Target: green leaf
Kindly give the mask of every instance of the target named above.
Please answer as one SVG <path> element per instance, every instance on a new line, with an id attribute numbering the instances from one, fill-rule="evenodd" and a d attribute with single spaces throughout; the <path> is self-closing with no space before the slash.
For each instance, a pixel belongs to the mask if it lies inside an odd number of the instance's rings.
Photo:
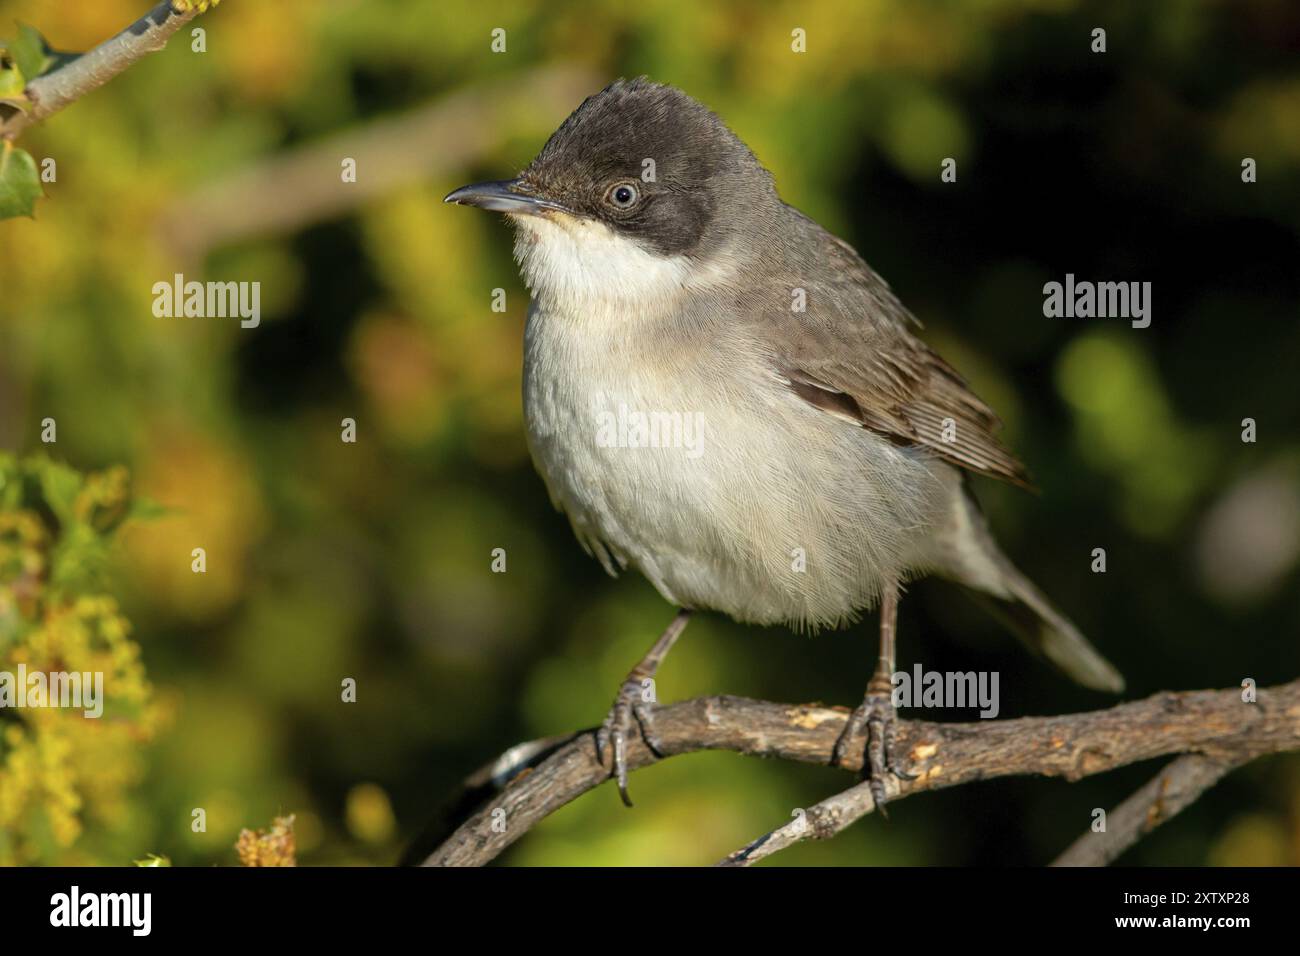
<path id="1" fill-rule="evenodd" d="M 24 81 L 29 82 L 47 71 L 54 62 L 53 52 L 44 38 L 36 28 L 20 23 L 18 37 L 5 45 L 15 61 Z"/>
<path id="2" fill-rule="evenodd" d="M 10 103 L 16 107 L 25 109 L 27 102 L 25 94 L 26 81 L 16 56 L 7 46 L 0 46 L 0 102 Z"/>
<path id="3" fill-rule="evenodd" d="M 0 219 L 22 216 L 33 216 L 35 201 L 44 194 L 35 161 L 30 154 L 6 141 L 0 154 Z"/>
<path id="4" fill-rule="evenodd" d="M 110 554 L 108 542 L 84 523 L 64 526 L 49 553 L 48 586 L 56 592 L 71 593 L 93 592 L 101 589 L 108 571 Z"/>
<path id="5" fill-rule="evenodd" d="M 76 522 L 74 510 L 76 498 L 82 487 L 82 476 L 70 467 L 47 459 L 39 461 L 38 472 L 42 496 L 47 506 L 65 529 Z"/>
<path id="6" fill-rule="evenodd" d="M 138 496 L 133 499 L 127 515 L 127 520 L 137 520 L 146 522 L 156 520 L 178 514 L 176 510 L 146 497 Z"/>

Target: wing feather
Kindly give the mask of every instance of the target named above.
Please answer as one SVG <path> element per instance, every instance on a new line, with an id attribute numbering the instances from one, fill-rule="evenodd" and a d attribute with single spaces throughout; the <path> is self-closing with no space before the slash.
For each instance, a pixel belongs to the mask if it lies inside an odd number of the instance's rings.
<path id="1" fill-rule="evenodd" d="M 803 231 L 801 248 L 816 248 L 822 265 L 814 274 L 833 276 L 823 286 L 809 289 L 807 314 L 799 316 L 798 334 L 778 337 L 785 346 L 776 357 L 777 372 L 796 394 L 815 406 L 861 425 L 900 445 L 922 447 L 954 465 L 1024 487 L 1032 487 L 1025 467 L 996 437 L 1002 423 L 990 407 L 975 395 L 957 371 L 911 332 L 920 325 L 852 247 L 793 210 L 797 227 Z"/>

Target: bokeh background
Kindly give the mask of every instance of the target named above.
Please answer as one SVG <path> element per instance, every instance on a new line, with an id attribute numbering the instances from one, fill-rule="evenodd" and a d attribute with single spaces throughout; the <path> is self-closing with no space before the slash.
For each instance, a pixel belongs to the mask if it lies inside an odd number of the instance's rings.
<path id="1" fill-rule="evenodd" d="M 527 301 L 501 220 L 440 203 L 450 188 L 519 171 L 579 100 L 616 77 L 643 74 L 679 86 L 717 110 L 773 171 L 785 198 L 855 245 L 926 324 L 926 336 L 1004 416 L 1007 439 L 1035 473 L 1039 497 L 981 480 L 976 488 L 1006 549 L 1126 674 L 1133 699 L 1159 690 L 1281 683 L 1300 674 L 1300 389 L 1300 6 L 1287 2 L 618 2 L 227 0 L 201 20 L 208 52 L 192 53 L 186 36 L 23 137 L 22 145 L 59 166 L 34 219 L 0 222 L 0 447 L 28 460 L 42 452 L 84 474 L 125 465 L 137 494 L 161 506 L 117 528 L 90 583 L 67 576 L 75 626 L 117 641 L 149 712 L 118 713 L 115 737 L 67 717 L 0 714 L 0 863 L 124 863 L 155 851 L 182 865 L 231 864 L 237 832 L 294 812 L 301 864 L 392 864 L 466 775 L 514 742 L 596 724 L 626 673 L 672 614 L 637 575 L 611 580 L 581 552 L 527 460 L 520 408 L 521 335 Z M 699 753 L 636 773 L 630 812 L 607 785 L 554 815 L 501 858 L 507 864 L 708 864 L 850 782 L 830 769 Z M 1006 779 L 910 799 L 828 843 L 802 846 L 776 858 L 786 864 L 1043 864 L 1158 769 L 1150 763 L 1082 781 Z M 661 700 L 714 693 L 856 704 L 874 654 L 874 622 L 814 638 L 697 618 L 658 677 Z M 1264 759 L 1237 773 L 1123 857 L 1132 864 L 1300 864 L 1300 758 Z M 899 665 L 1000 671 L 1004 718 L 1110 706 L 1033 659 L 949 584 L 924 581 L 902 602 Z M 0 36 L 31 22 L 60 50 L 88 49 L 143 13 L 145 0 L 76 3 L 0 1 Z M 1153 282 L 1153 324 L 1043 317 L 1041 286 L 1070 272 L 1081 278 Z M 153 317 L 151 287 L 175 275 L 262 283 L 262 323 Z M 0 651 L 12 665 L 28 627 L 11 574 Z M 358 159 L 358 183 L 340 183 L 341 158 Z M 342 678 L 358 680 L 358 702 L 340 703 Z M 508 573 L 490 573 L 492 549 L 507 549 Z M 939 182 L 944 157 L 958 160 L 958 182 Z M 1242 158 L 1258 161 L 1258 183 L 1242 183 Z M 57 420 L 57 444 L 40 442 L 43 418 Z M 342 418 L 358 421 L 357 443 L 340 441 Z M 1095 547 L 1107 549 L 1107 573 L 1089 571 Z M 1094 27 L 1107 30 L 1107 53 L 1090 52 Z M 807 30 L 807 53 L 791 53 L 793 28 Z M 209 569 L 191 573 L 191 549 L 202 546 Z M 191 832 L 193 808 L 207 809 L 207 832 Z M 492 29 L 506 29 L 506 53 L 490 51 Z M 507 312 L 491 311 L 492 289 L 507 290 Z M 1245 417 L 1257 420 L 1258 442 L 1241 441 Z"/>

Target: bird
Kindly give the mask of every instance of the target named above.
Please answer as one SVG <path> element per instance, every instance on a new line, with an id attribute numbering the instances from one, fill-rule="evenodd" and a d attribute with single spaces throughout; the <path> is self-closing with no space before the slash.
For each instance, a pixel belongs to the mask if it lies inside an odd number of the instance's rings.
<path id="1" fill-rule="evenodd" d="M 885 806 L 885 776 L 911 777 L 895 749 L 894 675 L 897 607 L 905 584 L 930 574 L 951 580 L 983 599 L 1023 642 L 1086 688 L 1119 693 L 1121 674 L 1002 552 L 974 497 L 969 476 L 980 475 L 1030 488 L 1029 472 L 998 438 L 1000 420 L 957 371 L 919 337 L 920 324 L 851 245 L 781 199 L 772 173 L 712 110 L 671 85 L 640 78 L 618 80 L 580 103 L 517 178 L 457 188 L 443 201 L 503 213 L 515 228 L 514 255 L 531 297 L 524 332 L 523 403 L 528 449 L 554 504 L 566 515 L 579 542 L 611 575 L 638 570 L 678 612 L 644 657 L 630 670 L 595 737 L 596 753 L 628 807 L 627 745 L 634 731 L 655 754 L 653 678 L 695 611 L 716 611 L 748 625 L 785 625 L 799 632 L 842 627 L 879 608 L 879 653 L 862 698 L 839 737 L 831 759 L 843 763 L 849 741 L 868 730 L 863 764 L 876 805 Z"/>

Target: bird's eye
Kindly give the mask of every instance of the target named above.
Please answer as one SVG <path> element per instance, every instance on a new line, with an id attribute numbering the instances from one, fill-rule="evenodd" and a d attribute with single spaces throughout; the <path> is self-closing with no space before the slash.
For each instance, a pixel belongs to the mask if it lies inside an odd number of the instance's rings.
<path id="1" fill-rule="evenodd" d="M 637 203 L 640 197 L 637 189 L 632 183 L 619 183 L 609 189 L 606 195 L 606 201 L 617 208 L 622 209 L 628 209 Z"/>

